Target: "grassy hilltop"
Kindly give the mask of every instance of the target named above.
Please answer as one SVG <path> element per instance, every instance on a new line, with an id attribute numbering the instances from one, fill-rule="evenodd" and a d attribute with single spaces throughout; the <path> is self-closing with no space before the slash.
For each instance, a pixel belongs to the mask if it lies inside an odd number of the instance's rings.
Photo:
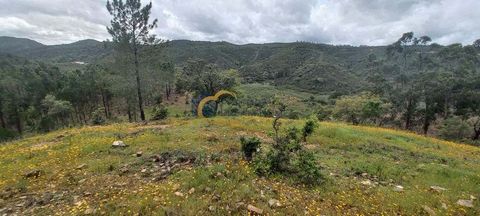
<path id="1" fill-rule="evenodd" d="M 300 215 L 372 215 L 426 215 L 433 211 L 439 215 L 480 215 L 480 203 L 477 199 L 480 194 L 480 148 L 428 138 L 407 132 L 326 122 L 321 123 L 319 128 L 308 141 L 305 147 L 315 152 L 318 162 L 327 178 L 324 184 L 313 187 L 298 185 L 287 177 L 259 178 L 241 157 L 239 140 L 240 136 L 258 136 L 264 145 L 272 142 L 267 135 L 271 129 L 271 119 L 256 117 L 218 117 L 209 119 L 173 119 L 147 124 L 118 124 L 64 130 L 7 143 L 0 146 L 0 213 L 14 213 L 44 215 L 120 214 L 155 215 L 205 215 L 246 214 L 247 204 L 263 209 L 264 214 Z M 460 200 L 473 200 L 474 208 L 462 207 L 456 203 Z M 111 148 L 114 140 L 121 140 L 130 146 L 124 148 Z M 300 125 L 302 121 L 282 120 L 284 125 Z M 268 206 L 271 199 L 277 199 L 282 206 Z"/>

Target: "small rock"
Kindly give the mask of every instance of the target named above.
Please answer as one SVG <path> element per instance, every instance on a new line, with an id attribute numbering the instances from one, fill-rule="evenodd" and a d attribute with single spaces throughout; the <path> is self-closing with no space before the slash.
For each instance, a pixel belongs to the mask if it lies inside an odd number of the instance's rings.
<path id="1" fill-rule="evenodd" d="M 361 176 L 363 177 L 367 177 L 368 175 L 368 173 L 362 173 Z"/>
<path id="2" fill-rule="evenodd" d="M 77 165 L 76 169 L 80 170 L 86 167 L 88 165 L 84 164 L 82 164 L 78 166 Z"/>
<path id="3" fill-rule="evenodd" d="M 243 202 L 237 202 L 236 205 L 237 210 L 238 209 L 244 206 L 246 204 Z"/>
<path id="4" fill-rule="evenodd" d="M 473 200 L 459 200 L 458 199 L 457 204 L 464 207 L 472 208 L 474 207 L 473 204 Z"/>
<path id="5" fill-rule="evenodd" d="M 395 186 L 393 190 L 397 192 L 402 192 L 404 189 L 404 187 L 400 185 L 396 185 L 398 186 Z"/>
<path id="6" fill-rule="evenodd" d="M 42 172 L 41 170 L 33 170 L 29 172 L 24 175 L 25 178 L 36 178 L 40 177 L 40 176 Z"/>
<path id="7" fill-rule="evenodd" d="M 373 182 L 369 180 L 365 180 L 361 182 L 362 185 L 371 186 L 373 185 Z"/>
<path id="8" fill-rule="evenodd" d="M 208 207 L 209 211 L 215 211 L 215 207 L 214 206 L 210 206 Z"/>
<path id="9" fill-rule="evenodd" d="M 129 171 L 128 167 L 125 166 L 121 168 L 118 170 L 122 173 L 127 173 Z"/>
<path id="10" fill-rule="evenodd" d="M 195 192 L 195 188 L 191 188 L 188 193 L 191 194 L 193 194 Z"/>
<path id="11" fill-rule="evenodd" d="M 141 157 L 143 154 L 143 152 L 141 151 L 137 152 L 136 155 L 137 157 Z"/>
<path id="12" fill-rule="evenodd" d="M 435 192 L 440 193 L 443 191 L 448 190 L 444 188 L 439 186 L 430 186 L 430 190 Z"/>
<path id="13" fill-rule="evenodd" d="M 427 212 L 430 216 L 435 216 L 436 214 L 434 210 L 429 207 L 425 205 L 422 206 L 422 207 L 426 213 Z"/>
<path id="14" fill-rule="evenodd" d="M 127 145 L 122 141 L 114 141 L 112 145 L 112 147 L 117 148 L 123 148 L 129 146 Z"/>
<path id="15" fill-rule="evenodd" d="M 476 200 L 478 198 L 474 197 L 476 196 L 470 195 L 470 199 L 472 200 Z"/>
<path id="16" fill-rule="evenodd" d="M 141 170 L 141 173 L 143 173 L 147 172 L 147 168 L 146 170 L 145 168 Z"/>
<path id="17" fill-rule="evenodd" d="M 217 172 L 216 174 L 216 178 L 217 177 L 219 178 L 224 177 L 223 173 L 219 172 Z"/>
<path id="18" fill-rule="evenodd" d="M 161 158 L 159 155 L 155 155 L 151 157 L 153 162 L 160 162 Z"/>
<path id="19" fill-rule="evenodd" d="M 185 195 L 182 193 L 177 191 L 178 192 L 173 193 L 177 196 L 182 197 Z"/>
<path id="20" fill-rule="evenodd" d="M 86 215 L 91 215 L 95 213 L 95 209 L 91 208 L 89 208 L 85 210 L 84 213 Z"/>
<path id="21" fill-rule="evenodd" d="M 442 203 L 442 208 L 446 210 L 448 209 L 447 205 L 444 203 Z"/>
<path id="22" fill-rule="evenodd" d="M 81 184 L 85 182 L 86 180 L 87 179 L 82 179 L 78 181 L 78 184 Z"/>
<path id="23" fill-rule="evenodd" d="M 270 199 L 268 202 L 269 206 L 272 208 L 277 207 L 281 207 L 281 204 L 279 200 L 274 199 Z"/>
<path id="24" fill-rule="evenodd" d="M 263 214 L 263 209 L 261 209 L 252 205 L 249 204 L 247 207 L 248 211 L 254 213 L 259 214 Z"/>
<path id="25" fill-rule="evenodd" d="M 86 196 L 91 196 L 93 194 L 89 192 L 84 192 L 83 195 Z"/>
<path id="26" fill-rule="evenodd" d="M 211 192 L 213 190 L 209 187 L 206 187 L 205 190 L 205 192 Z"/>

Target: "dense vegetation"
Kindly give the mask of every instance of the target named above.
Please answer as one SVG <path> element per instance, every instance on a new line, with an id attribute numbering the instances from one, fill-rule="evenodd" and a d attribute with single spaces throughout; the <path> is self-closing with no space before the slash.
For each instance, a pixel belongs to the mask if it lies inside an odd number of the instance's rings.
<path id="1" fill-rule="evenodd" d="M 238 83 L 263 83 L 282 88 L 306 92 L 311 98 L 298 98 L 300 102 L 291 104 L 288 117 L 296 118 L 316 113 L 322 119 L 333 119 L 349 121 L 355 124 L 369 124 L 410 129 L 427 134 L 441 135 L 441 129 L 460 124 L 466 125 L 457 132 L 461 136 L 443 135 L 447 138 L 479 140 L 479 121 L 479 43 L 466 46 L 455 44 L 448 46 L 428 45 L 426 40 L 422 43 L 410 33 L 400 38 L 398 42 L 387 47 L 363 47 L 335 46 L 307 43 L 248 45 L 234 45 L 223 42 L 217 43 L 181 41 L 172 41 L 155 45 L 144 45 L 140 54 L 141 75 L 148 78 L 141 81 L 142 91 L 145 91 L 145 105 L 150 108 L 162 97 L 169 97 L 177 91 L 176 98 L 187 92 L 195 93 L 193 98 L 198 102 L 199 98 L 212 92 L 199 93 L 194 86 L 187 90 L 181 74 L 201 70 L 202 65 L 210 64 L 207 74 L 218 73 L 231 76 Z M 30 131 L 45 130 L 41 125 L 47 123 L 39 117 L 48 113 L 40 102 L 48 95 L 54 96 L 57 100 L 69 102 L 72 106 L 60 117 L 55 117 L 55 127 L 50 119 L 46 130 L 70 125 L 89 123 L 95 110 L 104 109 L 104 119 L 120 120 L 127 116 L 130 121 L 136 120 L 139 114 L 131 70 L 133 66 L 128 63 L 130 56 L 112 53 L 112 42 L 83 41 L 70 45 L 32 47 L 31 50 L 43 49 L 41 57 L 33 52 L 23 56 L 37 60 L 28 60 L 10 55 L 1 55 L 2 83 L 11 85 L 2 87 L 2 111 L 4 128 L 22 133 L 24 128 Z M 272 96 L 267 93 L 245 94 L 234 104 L 224 105 L 223 114 L 269 115 L 262 107 L 269 103 Z M 85 66 L 71 61 L 85 61 Z M 62 54 L 68 54 L 68 59 L 61 59 Z M 241 94 L 243 86 L 237 89 Z M 233 88 L 230 83 L 225 88 Z M 175 92 L 175 79 L 178 87 Z M 309 109 L 297 109 L 303 106 Z M 21 52 L 13 52 L 21 56 Z M 14 83 L 19 84 L 12 89 Z"/>

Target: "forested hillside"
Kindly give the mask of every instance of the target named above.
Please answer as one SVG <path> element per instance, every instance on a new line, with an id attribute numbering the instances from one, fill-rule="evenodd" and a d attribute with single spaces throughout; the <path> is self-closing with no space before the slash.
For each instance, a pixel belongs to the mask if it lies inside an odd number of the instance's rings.
<path id="1" fill-rule="evenodd" d="M 146 107 L 154 106 L 175 93 L 175 98 L 187 96 L 194 104 L 200 99 L 221 89 L 231 89 L 238 84 L 262 83 L 280 89 L 310 92 L 312 99 L 300 98 L 293 100 L 303 104 L 292 107 L 311 107 L 307 112 L 289 111 L 292 118 L 314 114 L 323 118 L 348 121 L 354 124 L 371 124 L 403 128 L 428 134 L 431 127 L 436 135 L 443 124 L 462 125 L 456 134 L 444 136 L 478 139 L 480 123 L 478 123 L 480 78 L 479 42 L 469 45 L 454 44 L 447 46 L 433 45 L 428 37 L 416 37 L 411 33 L 406 33 L 393 45 L 378 47 L 337 46 L 304 42 L 236 45 L 225 42 L 200 42 L 179 40 L 139 47 L 140 76 L 145 77 L 141 82 Z M 50 46 L 32 45 L 20 50 L 13 51 L 6 45 L 22 43 L 25 39 L 4 38 L 0 39 L 3 51 L 8 51 L 12 55 L 2 55 L 3 90 L 2 103 L 5 124 L 22 133 L 22 125 L 37 129 L 48 130 L 56 128 L 64 122 L 87 123 L 101 114 L 108 119 L 126 115 L 130 121 L 136 120 L 139 111 L 136 106 L 138 102 L 133 93 L 137 91 L 134 82 L 132 56 L 114 51 L 115 43 L 86 40 L 71 44 Z M 269 103 L 269 98 L 260 98 L 255 93 L 242 96 L 241 103 L 227 105 L 224 114 L 237 114 L 269 115 L 262 107 Z M 65 103 L 73 106 L 63 107 L 68 114 L 51 114 L 43 104 L 50 94 L 49 100 L 60 100 L 51 104 Z M 205 89 L 198 86 L 203 83 L 211 87 Z M 13 90 L 12 83 L 19 83 Z M 17 119 L 25 121 L 17 125 Z M 349 107 L 342 107 L 342 101 Z M 208 82 L 216 79 L 216 83 Z"/>

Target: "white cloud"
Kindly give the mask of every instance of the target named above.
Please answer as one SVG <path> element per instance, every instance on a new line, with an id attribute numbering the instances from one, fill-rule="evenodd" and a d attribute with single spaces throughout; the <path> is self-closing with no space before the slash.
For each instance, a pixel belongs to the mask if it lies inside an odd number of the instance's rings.
<path id="1" fill-rule="evenodd" d="M 458 42 L 468 44 L 480 37 L 480 14 L 476 11 L 480 6 L 480 1 L 476 0 L 310 0 L 193 0 L 184 1 L 175 0 L 153 0 L 153 17 L 159 18 L 159 28 L 154 32 L 163 38 L 172 39 L 206 40 L 217 41 L 222 40 L 240 44 L 250 43 L 306 41 L 337 44 L 370 45 L 384 45 L 393 42 L 405 32 L 413 31 L 418 35 L 430 35 L 435 42 L 446 44 Z M 106 0 L 0 0 L 0 35 L 27 37 L 49 44 L 65 43 L 88 38 L 103 40 L 109 37 L 105 27 L 109 22 L 109 17 L 105 8 Z M 146 4 L 149 0 L 141 0 Z"/>

